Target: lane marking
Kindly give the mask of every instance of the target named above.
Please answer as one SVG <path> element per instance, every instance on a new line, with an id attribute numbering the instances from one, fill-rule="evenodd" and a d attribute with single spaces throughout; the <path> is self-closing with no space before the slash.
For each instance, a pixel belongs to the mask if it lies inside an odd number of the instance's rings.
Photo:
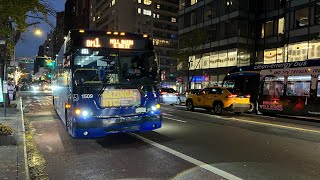
<path id="1" fill-rule="evenodd" d="M 139 139 L 151 145 L 156 147 L 173 155 L 191 163 L 195 165 L 204 169 L 208 170 L 208 171 L 225 178 L 227 179 L 238 180 L 242 180 L 241 178 L 224 171 L 208 164 L 196 159 L 191 157 L 172 149 L 153 141 L 149 139 L 143 137 L 134 133 L 130 133 L 130 134 Z"/>
<path id="2" fill-rule="evenodd" d="M 185 121 L 173 118 L 165 117 L 163 118 L 168 119 L 175 121 L 182 122 L 182 123 L 186 123 L 188 121 Z"/>
<path id="3" fill-rule="evenodd" d="M 198 112 L 192 112 L 188 111 L 189 113 L 200 114 L 204 116 L 211 117 L 211 118 L 213 117 L 225 120 L 232 121 L 236 121 L 245 123 L 250 124 L 262 125 L 267 126 L 275 127 L 283 129 L 287 129 L 299 131 L 313 133 L 320 133 L 320 131 L 316 130 L 309 129 L 296 127 L 283 125 L 276 124 L 270 123 L 261 122 L 246 120 L 233 117 L 228 118 L 216 115 L 210 115 Z M 184 111 L 185 110 L 181 110 L 177 109 L 180 111 Z"/>
<path id="4" fill-rule="evenodd" d="M 298 131 L 307 132 L 316 133 L 320 133 L 320 131 L 309 129 L 302 128 L 289 126 L 275 124 L 269 123 L 259 122 L 247 120 L 235 118 L 231 118 L 226 120 L 232 121 L 236 121 L 252 124 L 256 124 L 268 126 L 278 127 L 278 128 L 294 130 Z"/>

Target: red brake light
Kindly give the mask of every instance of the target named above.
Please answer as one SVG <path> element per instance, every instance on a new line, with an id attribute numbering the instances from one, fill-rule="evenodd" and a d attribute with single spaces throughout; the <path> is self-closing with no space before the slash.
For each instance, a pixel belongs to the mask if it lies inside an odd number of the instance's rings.
<path id="1" fill-rule="evenodd" d="M 175 91 L 175 95 L 178 95 L 180 93 L 176 92 Z"/>
<path id="2" fill-rule="evenodd" d="M 252 97 L 249 95 L 244 96 L 247 98 L 248 98 Z"/>
<path id="3" fill-rule="evenodd" d="M 167 92 L 161 92 L 161 95 L 167 94 Z"/>
<path id="4" fill-rule="evenodd" d="M 239 95 L 234 94 L 230 94 L 226 97 L 229 98 L 234 98 L 238 96 Z"/>

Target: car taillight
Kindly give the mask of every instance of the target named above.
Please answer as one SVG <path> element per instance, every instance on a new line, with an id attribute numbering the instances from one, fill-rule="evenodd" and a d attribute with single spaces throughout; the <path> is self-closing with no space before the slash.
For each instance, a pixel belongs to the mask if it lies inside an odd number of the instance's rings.
<path id="1" fill-rule="evenodd" d="M 229 98 L 234 98 L 238 96 L 239 95 L 234 94 L 230 94 L 226 97 Z"/>
<path id="2" fill-rule="evenodd" d="M 161 92 L 161 95 L 167 94 L 167 92 Z"/>
<path id="3" fill-rule="evenodd" d="M 252 97 L 249 95 L 244 96 L 247 98 L 248 98 Z"/>
<path id="4" fill-rule="evenodd" d="M 176 92 L 173 94 L 177 95 L 180 93 Z"/>

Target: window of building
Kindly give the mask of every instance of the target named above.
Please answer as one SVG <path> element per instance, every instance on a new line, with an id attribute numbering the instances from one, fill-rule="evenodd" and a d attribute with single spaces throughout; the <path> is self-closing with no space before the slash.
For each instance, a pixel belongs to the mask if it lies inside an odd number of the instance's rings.
<path id="1" fill-rule="evenodd" d="M 208 4 L 205 6 L 204 13 L 204 21 L 206 21 L 212 19 L 212 4 Z"/>
<path id="2" fill-rule="evenodd" d="M 274 31 L 273 24 L 273 20 L 266 22 L 265 29 L 265 36 L 268 37 L 273 35 L 273 29 Z"/>
<path id="3" fill-rule="evenodd" d="M 309 42 L 308 57 L 308 59 L 315 59 L 320 58 L 320 40 L 313 40 Z"/>
<path id="4" fill-rule="evenodd" d="M 152 14 L 151 10 L 143 9 L 143 14 L 145 15 L 152 16 Z"/>
<path id="5" fill-rule="evenodd" d="M 197 3 L 197 0 L 190 0 L 192 6 L 193 5 Z"/>
<path id="6" fill-rule="evenodd" d="M 302 42 L 298 43 L 292 44 L 287 45 L 288 51 L 287 57 L 288 57 L 287 61 L 289 62 L 302 61 L 307 59 L 308 53 L 308 42 Z"/>
<path id="7" fill-rule="evenodd" d="M 152 4 L 152 0 L 144 0 L 144 4 L 147 5 L 151 5 Z"/>
<path id="8" fill-rule="evenodd" d="M 284 32 L 284 17 L 283 17 L 279 19 L 278 22 L 278 34 L 283 34 Z"/>
<path id="9" fill-rule="evenodd" d="M 141 14 L 141 8 L 138 8 L 138 13 Z"/>
<path id="10" fill-rule="evenodd" d="M 176 19 L 177 18 L 173 17 L 171 18 L 171 22 L 176 23 Z"/>
<path id="11" fill-rule="evenodd" d="M 264 38 L 265 36 L 265 24 L 263 22 L 261 25 L 261 38 Z"/>
<path id="12" fill-rule="evenodd" d="M 157 4 L 157 9 L 160 9 L 160 4 Z"/>
<path id="13" fill-rule="evenodd" d="M 194 26 L 196 22 L 195 17 L 195 12 L 193 12 L 195 11 L 191 12 L 190 17 L 190 23 L 191 27 L 193 24 Z"/>
<path id="14" fill-rule="evenodd" d="M 141 3 L 141 0 L 138 0 L 138 3 Z"/>
<path id="15" fill-rule="evenodd" d="M 314 16 L 315 24 L 319 25 L 320 23 L 320 2 L 319 1 L 315 4 L 314 11 Z"/>
<path id="16" fill-rule="evenodd" d="M 301 9 L 295 11 L 295 28 L 304 27 L 309 25 L 309 7 Z"/>

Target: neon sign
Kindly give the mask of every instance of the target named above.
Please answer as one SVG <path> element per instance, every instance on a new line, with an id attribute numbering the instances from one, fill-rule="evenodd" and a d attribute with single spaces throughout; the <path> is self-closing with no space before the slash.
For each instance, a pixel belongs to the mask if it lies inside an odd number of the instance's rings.
<path id="1" fill-rule="evenodd" d="M 114 48 L 129 49 L 131 49 L 134 44 L 134 41 L 133 40 L 115 39 L 110 39 L 110 45 L 114 46 L 112 47 Z"/>
<path id="2" fill-rule="evenodd" d="M 90 40 L 86 40 L 85 44 L 87 48 L 88 47 L 101 47 L 100 43 L 99 38 L 96 38 L 93 40 L 88 39 Z"/>

